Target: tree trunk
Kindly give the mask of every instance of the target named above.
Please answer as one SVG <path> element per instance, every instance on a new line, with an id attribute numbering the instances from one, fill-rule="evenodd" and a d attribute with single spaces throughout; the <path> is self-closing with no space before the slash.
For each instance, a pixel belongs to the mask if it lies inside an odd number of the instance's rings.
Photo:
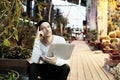
<path id="1" fill-rule="evenodd" d="M 51 20 L 51 16 L 52 4 L 52 0 L 50 2 L 49 13 L 48 18 L 48 22 L 52 22 L 49 20 Z"/>

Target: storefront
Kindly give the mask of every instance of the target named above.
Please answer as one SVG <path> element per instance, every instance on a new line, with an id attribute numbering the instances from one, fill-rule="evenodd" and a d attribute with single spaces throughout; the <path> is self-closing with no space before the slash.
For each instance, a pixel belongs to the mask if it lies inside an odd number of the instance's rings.
<path id="1" fill-rule="evenodd" d="M 89 0 L 91 1 L 87 1 L 87 27 L 91 29 L 89 30 L 93 30 L 93 29 L 97 30 L 98 34 L 97 33 L 98 39 L 99 41 L 99 37 L 102 35 L 108 35 L 109 33 L 110 32 L 116 30 L 118 30 L 120 26 L 120 17 L 119 19 L 120 15 L 120 4 L 119 0 Z"/>

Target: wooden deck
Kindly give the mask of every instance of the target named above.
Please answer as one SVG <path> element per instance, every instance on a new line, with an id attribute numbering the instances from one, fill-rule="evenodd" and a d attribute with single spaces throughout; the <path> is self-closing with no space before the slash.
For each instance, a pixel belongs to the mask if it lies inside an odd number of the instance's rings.
<path id="1" fill-rule="evenodd" d="M 75 46 L 70 62 L 70 64 L 71 70 L 67 80 L 114 80 L 114 77 L 106 70 L 105 69 L 103 66 L 104 66 L 104 58 L 108 57 L 108 55 L 103 53 L 102 52 L 102 51 L 98 53 L 99 52 L 93 51 L 91 51 L 91 50 L 87 44 L 85 43 L 87 42 L 81 41 L 74 41 L 71 43 L 76 45 Z"/>

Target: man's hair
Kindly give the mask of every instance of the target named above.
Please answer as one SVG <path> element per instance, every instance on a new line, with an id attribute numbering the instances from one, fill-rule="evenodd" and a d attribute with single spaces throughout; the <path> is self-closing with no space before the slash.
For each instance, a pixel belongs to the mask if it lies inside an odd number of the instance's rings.
<path id="1" fill-rule="evenodd" d="M 49 22 L 45 20 L 42 20 L 37 23 L 37 27 L 40 27 L 43 22 Z"/>

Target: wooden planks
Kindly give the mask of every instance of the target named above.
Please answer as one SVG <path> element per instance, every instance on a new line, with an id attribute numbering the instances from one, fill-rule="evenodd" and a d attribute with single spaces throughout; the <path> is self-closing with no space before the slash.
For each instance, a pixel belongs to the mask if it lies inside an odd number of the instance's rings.
<path id="1" fill-rule="evenodd" d="M 110 73 L 105 70 L 103 66 L 104 66 L 104 58 L 109 56 L 107 55 L 102 53 L 96 54 L 95 51 L 91 51 L 87 44 L 83 41 L 74 41 L 71 43 L 76 45 L 75 46 L 72 56 L 70 60 L 70 64 L 71 70 L 67 80 L 114 80 L 114 78 Z"/>

